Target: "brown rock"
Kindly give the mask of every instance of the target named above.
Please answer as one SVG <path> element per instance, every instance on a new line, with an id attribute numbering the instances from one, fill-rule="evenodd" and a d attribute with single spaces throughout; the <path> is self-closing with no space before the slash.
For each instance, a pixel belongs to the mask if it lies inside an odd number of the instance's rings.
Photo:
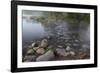
<path id="1" fill-rule="evenodd" d="M 80 57 L 78 58 L 83 59 L 88 56 L 87 55 L 86 53 L 85 53 L 80 53 Z"/>
<path id="2" fill-rule="evenodd" d="M 40 48 L 36 50 L 36 53 L 39 54 L 44 54 L 45 52 L 44 48 Z"/>

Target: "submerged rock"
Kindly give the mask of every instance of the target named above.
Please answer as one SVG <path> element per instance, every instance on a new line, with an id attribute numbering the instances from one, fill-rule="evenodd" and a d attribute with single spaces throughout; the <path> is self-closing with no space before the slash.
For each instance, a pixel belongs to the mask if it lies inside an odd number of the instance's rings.
<path id="1" fill-rule="evenodd" d="M 34 47 L 38 47 L 38 43 L 37 42 L 33 42 L 31 46 Z"/>
<path id="2" fill-rule="evenodd" d="M 56 49 L 56 51 L 57 55 L 62 56 L 68 56 L 69 54 L 70 53 L 65 51 L 67 50 L 63 49 Z"/>
<path id="3" fill-rule="evenodd" d="M 69 52 L 71 56 L 75 56 L 76 55 L 74 51 L 71 51 Z"/>
<path id="4" fill-rule="evenodd" d="M 30 49 L 27 51 L 27 55 L 31 55 L 35 53 L 36 52 L 32 49 Z"/>
<path id="5" fill-rule="evenodd" d="M 53 59 L 54 57 L 54 52 L 51 50 L 48 51 L 44 54 L 40 56 L 35 60 L 37 61 L 48 61 Z"/>
<path id="6" fill-rule="evenodd" d="M 33 47 L 32 49 L 35 51 L 40 48 L 38 47 Z"/>
<path id="7" fill-rule="evenodd" d="M 60 45 L 56 46 L 59 48 L 63 48 L 64 47 Z"/>
<path id="8" fill-rule="evenodd" d="M 24 57 L 24 61 L 28 62 L 33 61 L 35 61 L 36 56 L 34 55 L 29 55 Z"/>
<path id="9" fill-rule="evenodd" d="M 44 54 L 45 52 L 44 48 L 38 48 L 36 51 L 37 54 Z"/>
<path id="10" fill-rule="evenodd" d="M 88 56 L 87 53 L 80 52 L 79 54 L 79 58 L 82 59 L 86 58 Z"/>
<path id="11" fill-rule="evenodd" d="M 66 51 L 70 51 L 71 49 L 68 45 L 66 48 Z"/>

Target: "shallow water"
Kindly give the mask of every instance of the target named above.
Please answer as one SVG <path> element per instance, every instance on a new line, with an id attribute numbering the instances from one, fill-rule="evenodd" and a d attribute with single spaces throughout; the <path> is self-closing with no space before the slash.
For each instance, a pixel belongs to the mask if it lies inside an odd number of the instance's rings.
<path id="1" fill-rule="evenodd" d="M 24 42 L 29 42 L 35 39 L 37 39 L 45 37 L 47 34 L 44 28 L 41 23 L 36 21 L 32 20 L 23 19 L 23 24 L 22 28 L 23 26 L 22 32 L 23 30 L 23 36 L 22 37 Z"/>

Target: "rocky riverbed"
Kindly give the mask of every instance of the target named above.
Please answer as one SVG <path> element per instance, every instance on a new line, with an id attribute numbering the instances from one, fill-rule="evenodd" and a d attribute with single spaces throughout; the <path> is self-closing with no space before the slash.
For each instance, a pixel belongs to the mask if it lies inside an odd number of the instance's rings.
<path id="1" fill-rule="evenodd" d="M 41 40 L 39 40 L 35 41 L 28 45 L 26 49 L 28 50 L 24 51 L 25 52 L 23 56 L 23 62 L 30 62 L 45 61 L 49 61 L 64 60 L 70 60 L 85 59 L 89 59 L 90 57 L 89 49 L 87 45 L 86 44 L 82 45 L 80 46 L 82 47 L 77 46 L 80 44 L 78 42 L 78 44 L 74 42 L 74 44 L 67 43 L 66 45 L 65 42 L 60 44 L 58 43 L 61 42 L 62 41 L 58 40 L 59 42 L 53 43 L 51 37 L 47 37 L 49 38 L 44 38 Z M 80 42 L 79 40 L 75 40 L 73 41 Z M 57 41 L 55 40 L 53 39 L 53 41 Z M 73 47 L 71 46 L 73 45 Z"/>

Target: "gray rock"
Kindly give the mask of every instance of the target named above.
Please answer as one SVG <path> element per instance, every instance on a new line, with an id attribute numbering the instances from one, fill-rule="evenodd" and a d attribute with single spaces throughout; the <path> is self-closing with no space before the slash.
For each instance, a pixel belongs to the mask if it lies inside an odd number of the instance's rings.
<path id="1" fill-rule="evenodd" d="M 35 53 L 36 52 L 32 49 L 30 49 L 27 51 L 27 55 L 30 55 Z"/>
<path id="2" fill-rule="evenodd" d="M 56 49 L 56 51 L 57 55 L 62 56 L 68 56 L 69 55 L 68 51 L 67 53 L 65 49 Z"/>
<path id="3" fill-rule="evenodd" d="M 31 46 L 34 47 L 36 43 L 34 41 Z"/>
<path id="4" fill-rule="evenodd" d="M 35 51 L 40 48 L 38 47 L 33 47 L 32 49 Z"/>
<path id="5" fill-rule="evenodd" d="M 85 49 L 89 48 L 89 45 L 84 44 L 83 43 L 82 48 Z"/>
<path id="6" fill-rule="evenodd" d="M 85 44 L 83 44 L 81 49 L 79 50 L 86 52 L 90 49 L 90 46 Z"/>
<path id="7" fill-rule="evenodd" d="M 40 47 L 45 48 L 48 46 L 48 40 L 47 39 L 43 39 L 41 42 Z"/>
<path id="8" fill-rule="evenodd" d="M 73 51 L 68 52 L 71 54 L 69 55 L 75 56 L 77 54 Z"/>
<path id="9" fill-rule="evenodd" d="M 40 56 L 35 60 L 37 61 L 48 61 L 53 59 L 54 58 L 54 54 L 52 50 L 47 51 L 45 54 L 44 54 Z"/>
<path id="10" fill-rule="evenodd" d="M 66 51 L 70 51 L 71 50 L 70 46 L 67 46 L 66 49 Z"/>
<path id="11" fill-rule="evenodd" d="M 56 46 L 59 48 L 63 48 L 64 47 L 60 45 Z"/>
<path id="12" fill-rule="evenodd" d="M 35 61 L 36 57 L 35 55 L 27 55 L 29 56 L 25 56 L 24 59 L 26 62 Z"/>
<path id="13" fill-rule="evenodd" d="M 40 42 L 33 42 L 31 46 L 32 47 L 38 47 L 39 43 Z"/>

